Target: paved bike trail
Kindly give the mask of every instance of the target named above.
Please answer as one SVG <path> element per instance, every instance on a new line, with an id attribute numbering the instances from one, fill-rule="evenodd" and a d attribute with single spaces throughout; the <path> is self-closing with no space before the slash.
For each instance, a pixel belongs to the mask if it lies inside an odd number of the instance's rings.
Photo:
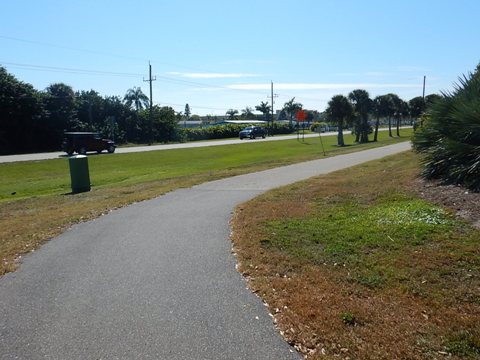
<path id="1" fill-rule="evenodd" d="M 248 290 L 245 282 L 235 268 L 235 259 L 231 252 L 229 220 L 235 206 L 273 188 L 409 149 L 409 142 L 390 146 L 243 175 L 172 192 L 158 198 L 131 205 L 90 222 L 79 224 L 49 242 L 36 252 L 26 257 L 18 270 L 0 279 L 0 359 L 298 359 L 302 358 L 278 334 L 262 301 Z"/>

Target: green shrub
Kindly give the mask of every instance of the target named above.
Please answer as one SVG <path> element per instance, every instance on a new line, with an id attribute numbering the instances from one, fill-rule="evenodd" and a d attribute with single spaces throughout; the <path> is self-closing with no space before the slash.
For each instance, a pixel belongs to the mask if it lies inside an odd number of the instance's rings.
<path id="1" fill-rule="evenodd" d="M 429 111 L 423 118 L 422 124 L 416 132 L 413 139 L 414 150 L 423 154 L 423 176 L 428 179 L 440 179 L 446 183 L 461 184 L 475 191 L 480 191 L 480 64 L 474 73 L 459 79 L 459 82 L 452 93 L 446 93 L 431 106 Z"/>
<path id="2" fill-rule="evenodd" d="M 356 316 L 349 312 L 345 312 L 340 314 L 340 317 L 344 324 L 353 326 L 354 325 L 356 324 Z"/>
<path id="3" fill-rule="evenodd" d="M 480 340 L 478 332 L 461 331 L 452 338 L 446 345 L 446 350 L 450 353 L 455 355 L 464 357 L 480 355 Z"/>
<path id="4" fill-rule="evenodd" d="M 245 125 L 229 124 L 224 125 L 219 125 L 200 128 L 196 128 L 186 129 L 183 130 L 186 136 L 187 140 L 191 141 L 200 140 L 217 139 L 237 137 L 239 132 L 245 127 Z"/>
<path id="5" fill-rule="evenodd" d="M 199 128 L 182 129 L 183 137 L 188 141 L 193 141 L 215 139 L 220 139 L 238 137 L 239 132 L 243 129 L 249 125 L 247 124 L 227 124 L 223 125 L 218 125 Z M 288 134 L 293 132 L 293 128 L 292 128 L 286 124 L 282 124 L 274 123 L 272 127 L 263 126 L 267 128 L 270 135 L 283 134 Z"/>
<path id="6" fill-rule="evenodd" d="M 310 126 L 310 130 L 313 132 L 323 132 L 327 130 L 328 124 L 325 122 L 315 122 Z"/>
<path id="7" fill-rule="evenodd" d="M 295 128 L 287 123 L 282 123 L 274 122 L 272 126 L 269 128 L 269 135 L 286 134 L 290 134 L 294 132 Z"/>

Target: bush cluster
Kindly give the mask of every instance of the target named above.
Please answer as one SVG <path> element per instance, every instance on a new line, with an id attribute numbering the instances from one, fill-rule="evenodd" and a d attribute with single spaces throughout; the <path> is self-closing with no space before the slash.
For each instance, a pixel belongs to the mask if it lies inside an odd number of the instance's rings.
<path id="1" fill-rule="evenodd" d="M 474 73 L 460 79 L 452 93 L 444 93 L 442 98 L 438 99 L 423 118 L 422 123 L 414 135 L 413 144 L 416 151 L 424 155 L 423 160 L 423 177 L 430 179 L 441 179 L 444 183 L 455 184 L 461 184 L 475 191 L 480 191 L 480 64 Z"/>
<path id="2" fill-rule="evenodd" d="M 227 124 L 223 125 L 208 126 L 200 128 L 196 128 L 182 129 L 183 135 L 186 141 L 208 140 L 211 139 L 220 139 L 238 137 L 239 132 L 247 126 L 246 124 Z M 288 124 L 282 124 L 274 123 L 273 126 L 268 127 L 265 125 L 268 130 L 269 135 L 284 134 L 288 134 L 293 132 L 294 128 L 289 126 Z"/>

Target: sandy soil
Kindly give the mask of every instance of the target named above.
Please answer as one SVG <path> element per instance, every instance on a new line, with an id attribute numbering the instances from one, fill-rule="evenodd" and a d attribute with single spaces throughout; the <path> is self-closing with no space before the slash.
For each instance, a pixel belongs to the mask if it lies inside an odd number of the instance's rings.
<path id="1" fill-rule="evenodd" d="M 416 182 L 415 191 L 424 199 L 448 208 L 460 218 L 472 223 L 475 228 L 480 228 L 480 193 L 475 193 L 461 186 L 449 185 L 443 185 L 437 181 L 429 181 L 422 179 L 417 179 Z"/>

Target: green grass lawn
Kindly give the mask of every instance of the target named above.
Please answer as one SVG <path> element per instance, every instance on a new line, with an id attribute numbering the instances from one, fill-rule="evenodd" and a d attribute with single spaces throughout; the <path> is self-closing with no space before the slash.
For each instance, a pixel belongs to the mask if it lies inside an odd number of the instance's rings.
<path id="1" fill-rule="evenodd" d="M 419 157 L 412 152 L 405 152 L 270 191 L 240 206 L 232 222 L 234 248 L 238 258 L 240 271 L 249 278 L 251 287 L 268 304 L 286 337 L 312 359 L 333 359 L 348 356 L 352 359 L 424 359 L 453 358 L 480 359 L 480 253 L 479 248 L 480 230 L 455 217 L 453 212 L 419 197 Z"/>
<path id="2" fill-rule="evenodd" d="M 90 179 L 93 187 L 98 188 L 131 185 L 161 180 L 186 177 L 201 173 L 214 173 L 226 175 L 225 170 L 230 170 L 233 175 L 240 172 L 252 171 L 323 157 L 322 149 L 318 138 L 308 138 L 303 141 L 291 140 L 267 142 L 257 141 L 245 144 L 187 149 L 153 151 L 137 153 L 89 156 Z M 64 194 L 70 192 L 70 181 L 68 159 L 60 159 L 0 164 L 0 202 L 43 195 Z M 387 144 L 407 140 L 412 133 L 412 129 L 402 130 L 402 138 L 389 138 L 385 132 L 380 132 L 378 143 L 358 144 L 341 148 L 336 147 L 336 136 L 323 137 L 323 142 L 329 156 Z M 346 134 L 346 143 L 353 143 L 353 137 Z"/>
<path id="3" fill-rule="evenodd" d="M 259 140 L 245 144 L 185 149 L 154 151 L 125 154 L 108 154 L 88 156 L 92 191 L 69 196 L 71 191 L 68 159 L 64 158 L 60 159 L 0 164 L 0 259 L 0 274 L 16 269 L 16 260 L 19 255 L 34 250 L 51 237 L 56 236 L 75 223 L 92 219 L 102 215 L 113 209 L 136 202 L 152 198 L 182 187 L 189 187 L 203 182 L 317 158 L 324 157 L 318 138 L 309 138 L 304 141 L 288 140 L 267 142 Z M 402 131 L 403 138 L 390 138 L 383 131 L 378 143 L 358 144 L 339 148 L 335 145 L 336 137 L 332 136 L 323 138 L 328 156 L 391 144 L 410 139 L 411 130 Z M 347 141 L 353 142 L 353 137 L 346 135 Z"/>

